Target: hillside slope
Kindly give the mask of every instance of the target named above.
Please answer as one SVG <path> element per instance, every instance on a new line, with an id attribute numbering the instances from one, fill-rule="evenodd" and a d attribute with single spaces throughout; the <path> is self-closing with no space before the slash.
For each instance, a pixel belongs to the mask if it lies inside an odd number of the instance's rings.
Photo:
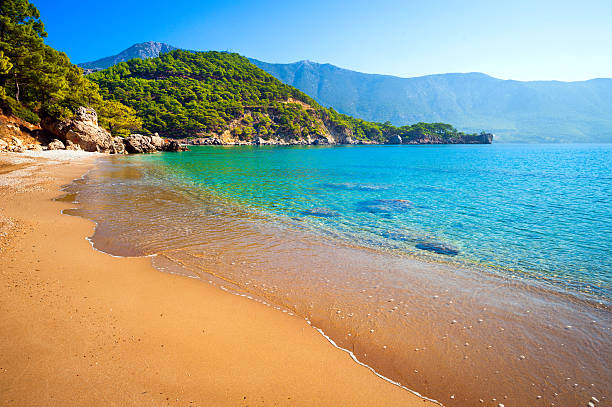
<path id="1" fill-rule="evenodd" d="M 612 79 L 596 79 L 578 82 L 541 81 L 527 82 L 497 79 L 480 73 L 431 75 L 413 78 L 405 78 L 361 73 L 326 64 L 303 61 L 290 64 L 273 64 L 251 59 L 253 63 L 283 81 L 303 91 L 323 105 L 331 106 L 343 113 L 381 122 L 388 121 L 396 125 L 421 121 L 432 122 L 441 121 L 454 123 L 459 129 L 466 131 L 485 129 L 494 133 L 499 141 L 561 142 L 612 142 Z"/>
<path id="2" fill-rule="evenodd" d="M 90 74 L 88 78 L 96 83 L 104 97 L 124 103 L 134 109 L 142 120 L 144 132 L 157 132 L 177 138 L 181 137 L 214 138 L 221 143 L 256 143 L 325 144 L 362 142 L 373 143 L 491 143 L 491 136 L 465 134 L 444 123 L 419 123 L 409 126 L 397 127 L 386 124 L 374 123 L 344 115 L 323 107 L 298 89 L 287 85 L 250 63 L 248 59 L 237 54 L 222 52 L 194 52 L 175 50 L 150 59 L 134 59 L 115 65 L 108 69 Z"/>

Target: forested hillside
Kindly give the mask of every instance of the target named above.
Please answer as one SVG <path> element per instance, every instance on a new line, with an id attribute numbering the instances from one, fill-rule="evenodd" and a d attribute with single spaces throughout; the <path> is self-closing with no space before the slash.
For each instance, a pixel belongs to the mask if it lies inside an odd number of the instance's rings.
<path id="1" fill-rule="evenodd" d="M 202 137 L 221 136 L 226 141 L 236 140 L 249 142 L 257 138 L 265 140 L 274 138 L 289 142 L 307 141 L 342 142 L 360 141 L 385 143 L 398 134 L 405 141 L 427 138 L 431 142 L 461 142 L 466 135 L 457 131 L 450 125 L 421 123 L 412 126 L 394 127 L 388 123 L 383 124 L 364 121 L 324 108 L 304 93 L 283 83 L 250 63 L 248 59 L 237 54 L 222 52 L 193 52 L 176 50 L 150 59 L 135 59 L 120 63 L 108 69 L 87 76 L 99 86 L 103 97 L 116 100 L 133 108 L 142 120 L 144 132 L 156 132 L 175 137 Z"/>

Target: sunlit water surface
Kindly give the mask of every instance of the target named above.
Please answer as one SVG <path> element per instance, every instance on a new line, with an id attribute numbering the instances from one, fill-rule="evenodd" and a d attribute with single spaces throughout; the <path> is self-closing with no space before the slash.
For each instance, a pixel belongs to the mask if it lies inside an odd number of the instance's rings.
<path id="1" fill-rule="evenodd" d="M 71 186 L 83 206 L 75 212 L 99 222 L 93 240 L 95 247 L 116 255 L 157 255 L 153 263 L 162 270 L 200 277 L 310 320 L 376 370 L 448 405 L 472 405 L 481 399 L 492 405 L 567 405 L 586 402 L 593 394 L 605 399 L 610 383 L 610 293 L 612 274 L 612 145 L 489 145 L 477 146 L 216 147 L 193 147 L 191 152 L 106 158 L 83 180 Z"/>

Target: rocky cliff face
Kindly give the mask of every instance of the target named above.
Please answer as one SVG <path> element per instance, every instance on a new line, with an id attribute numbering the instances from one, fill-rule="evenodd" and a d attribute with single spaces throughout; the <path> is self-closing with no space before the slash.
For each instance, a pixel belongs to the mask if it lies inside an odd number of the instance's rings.
<path id="1" fill-rule="evenodd" d="M 494 134 L 488 133 L 483 133 L 475 135 L 465 135 L 460 137 L 448 139 L 444 139 L 438 136 L 425 136 L 417 139 L 400 141 L 399 143 L 390 143 L 393 144 L 491 144 L 494 138 Z"/>
<path id="2" fill-rule="evenodd" d="M 90 71 L 105 69 L 118 63 L 127 61 L 131 59 L 138 58 L 144 59 L 158 57 L 160 54 L 169 52 L 178 48 L 164 43 L 150 41 L 142 43 L 135 44 L 115 55 L 99 59 L 95 61 L 78 64 L 78 66 Z"/>
<path id="3" fill-rule="evenodd" d="M 4 151 L 13 152 L 22 152 L 28 150 L 41 150 L 42 146 L 38 138 L 42 131 L 39 126 L 35 126 L 5 112 L 0 109 L 0 152 Z"/>

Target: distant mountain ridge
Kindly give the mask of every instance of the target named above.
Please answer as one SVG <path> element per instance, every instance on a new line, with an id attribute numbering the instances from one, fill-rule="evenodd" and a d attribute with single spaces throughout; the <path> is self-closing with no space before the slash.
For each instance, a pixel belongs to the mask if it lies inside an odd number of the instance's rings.
<path id="1" fill-rule="evenodd" d="M 396 126 L 420 122 L 451 122 L 461 131 L 471 132 L 485 130 L 496 134 L 496 141 L 518 142 L 612 142 L 612 79 L 597 79 L 575 82 L 542 81 L 526 82 L 499 79 L 480 73 L 451 73 L 408 78 L 362 73 L 326 64 L 304 61 L 287 64 L 266 63 L 255 59 L 249 59 L 252 63 L 289 85 L 296 87 L 313 98 L 323 106 L 329 106 L 342 113 L 376 122 L 390 122 Z M 102 66 L 101 62 L 114 64 L 134 57 L 145 58 L 155 56 L 176 48 L 159 42 L 138 44 L 115 56 L 79 65 L 83 67 Z M 132 50 L 136 47 L 143 55 L 136 55 Z"/>
<path id="2" fill-rule="evenodd" d="M 396 125 L 421 121 L 430 122 L 440 121 L 453 123 L 459 130 L 468 131 L 483 129 L 495 133 L 497 141 L 564 142 L 612 142 L 612 79 L 598 79 L 576 82 L 541 81 L 527 82 L 499 79 L 480 73 L 452 73 L 410 78 L 361 73 L 340 68 L 333 65 L 302 61 L 290 64 L 273 64 L 251 59 L 253 63 L 286 83 L 298 88 L 325 106 L 332 106 L 340 112 L 369 120 L 382 122 L 389 121 Z"/>
<path id="3" fill-rule="evenodd" d="M 160 54 L 169 52 L 178 48 L 168 44 L 150 41 L 142 43 L 135 44 L 116 55 L 102 58 L 95 61 L 82 63 L 78 64 L 79 67 L 92 70 L 99 70 L 108 68 L 120 62 L 124 62 L 136 58 L 144 59 L 158 57 Z"/>

